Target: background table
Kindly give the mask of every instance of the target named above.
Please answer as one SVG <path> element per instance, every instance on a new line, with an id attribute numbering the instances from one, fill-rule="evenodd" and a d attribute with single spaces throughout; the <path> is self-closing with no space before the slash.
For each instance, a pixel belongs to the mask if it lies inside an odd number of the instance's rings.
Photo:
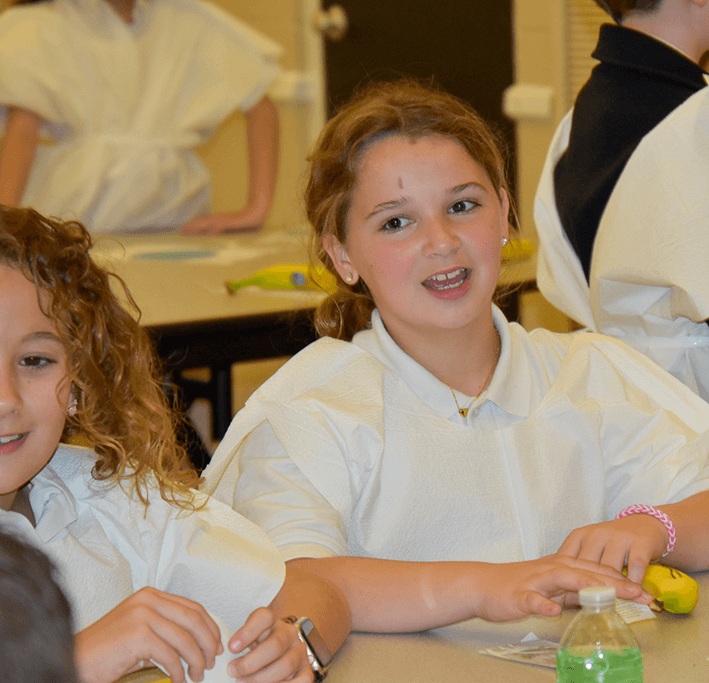
<path id="1" fill-rule="evenodd" d="M 307 233 L 303 227 L 287 231 L 237 236 L 195 237 L 172 234 L 113 235 L 97 238 L 93 253 L 97 260 L 121 276 L 126 282 L 142 313 L 141 321 L 155 339 L 158 351 L 188 405 L 196 398 L 205 397 L 212 403 L 214 439 L 221 439 L 232 418 L 231 366 L 238 362 L 292 355 L 314 340 L 314 332 L 310 323 L 313 309 L 322 297 L 320 293 L 301 291 L 276 291 L 250 287 L 233 294 L 228 292 L 225 282 L 244 278 L 265 267 L 280 263 L 308 263 Z M 210 379 L 205 383 L 183 378 L 183 370 L 204 367 L 210 368 Z"/>
<path id="2" fill-rule="evenodd" d="M 541 639 L 559 641 L 577 610 L 566 610 L 559 618 L 530 618 L 520 622 L 497 624 L 476 620 L 416 634 L 352 634 L 338 654 L 327 678 L 328 683 L 511 683 L 555 683 L 557 674 L 549 669 L 507 661 L 479 653 L 481 648 L 505 645 L 518 642 L 532 631 Z M 707 683 L 709 679 L 709 571 L 694 575 L 700 585 L 700 601 L 692 614 L 683 616 L 661 613 L 656 620 L 633 623 L 631 627 L 641 647 L 644 664 L 644 683 Z M 132 683 L 146 683 L 160 679 L 154 672 L 145 672 L 128 679 Z"/>

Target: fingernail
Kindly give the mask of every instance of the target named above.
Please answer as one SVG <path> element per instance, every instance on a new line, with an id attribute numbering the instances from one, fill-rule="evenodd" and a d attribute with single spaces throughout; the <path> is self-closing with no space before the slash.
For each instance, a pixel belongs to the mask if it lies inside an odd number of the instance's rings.
<path id="1" fill-rule="evenodd" d="M 240 640 L 236 639 L 238 640 L 234 640 L 230 641 L 229 646 L 231 652 L 236 653 L 240 652 L 242 648 L 242 644 Z"/>

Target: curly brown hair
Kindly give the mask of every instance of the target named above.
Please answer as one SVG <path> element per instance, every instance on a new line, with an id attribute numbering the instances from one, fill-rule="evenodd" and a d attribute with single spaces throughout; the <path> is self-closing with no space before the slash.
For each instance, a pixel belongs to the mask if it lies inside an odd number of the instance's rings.
<path id="1" fill-rule="evenodd" d="M 73 395 L 77 400 L 77 412 L 67 418 L 63 440 L 80 433 L 98 455 L 92 474 L 96 480 L 132 483 L 136 493 L 146 506 L 149 502 L 149 490 L 156 482 L 164 499 L 184 507 L 193 507 L 191 487 L 199 481 L 175 435 L 178 418 L 170 406 L 161 383 L 162 374 L 150 338 L 138 322 L 140 313 L 121 278 L 97 265 L 90 256 L 91 236 L 81 224 L 73 221 L 62 222 L 46 218 L 33 210 L 0 207 L 0 263 L 19 270 L 36 286 L 41 309 L 55 323 L 59 336 L 67 351 L 67 369 Z M 110 286 L 112 281 L 119 286 L 133 314 L 123 306 Z"/>
<path id="2" fill-rule="evenodd" d="M 505 159 L 501 139 L 469 105 L 449 94 L 409 79 L 371 84 L 357 95 L 326 124 L 309 159 L 309 173 L 305 195 L 306 214 L 312 228 L 312 252 L 336 278 L 338 290 L 322 302 L 315 315 L 315 325 L 319 335 L 348 340 L 357 332 L 368 327 L 375 304 L 364 282 L 349 285 L 340 278 L 323 245 L 325 236 L 333 235 L 341 244 L 345 244 L 347 235 L 347 219 L 361 158 L 372 142 L 394 135 L 415 139 L 432 135 L 438 135 L 458 141 L 468 153 L 486 172 L 499 199 L 504 191 L 510 195 L 505 173 Z"/>

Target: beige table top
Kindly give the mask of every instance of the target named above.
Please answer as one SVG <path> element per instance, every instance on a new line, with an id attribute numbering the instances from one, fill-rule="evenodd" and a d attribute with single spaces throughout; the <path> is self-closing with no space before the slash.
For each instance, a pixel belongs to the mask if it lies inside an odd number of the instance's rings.
<path id="1" fill-rule="evenodd" d="M 480 648 L 505 645 L 518 642 L 533 631 L 540 639 L 559 641 L 566 627 L 575 614 L 575 610 L 566 610 L 559 618 L 532 618 L 519 622 L 503 624 L 493 624 L 479 620 L 473 620 L 452 626 L 417 634 L 352 634 L 338 654 L 327 679 L 328 683 L 535 683 L 555 683 L 557 674 L 550 669 L 501 660 L 478 652 Z M 692 614 L 684 616 L 661 613 L 656 620 L 633 623 L 631 627 L 640 644 L 644 662 L 644 683 L 707 683 L 709 679 L 709 571 L 695 575 L 700 585 L 700 601 Z M 124 681 L 134 683 L 163 680 L 158 672 L 144 672 Z"/>
<path id="2" fill-rule="evenodd" d="M 240 317 L 255 314 L 274 313 L 312 307 L 317 304 L 322 294 L 301 291 L 267 291 L 251 286 L 231 295 L 227 290 L 225 282 L 244 278 L 265 267 L 280 263 L 309 263 L 306 230 L 302 229 L 241 236 L 197 237 L 176 234 L 108 235 L 98 237 L 92 253 L 97 261 L 122 276 L 143 313 L 142 324 L 152 326 Z"/>
<path id="3" fill-rule="evenodd" d="M 343 647 L 332 669 L 331 683 L 442 683 L 446 682 L 489 683 L 520 681 L 524 683 L 553 683 L 556 679 L 555 672 L 549 669 L 506 661 L 478 653 L 479 648 L 500 646 L 518 642 L 531 632 L 541 639 L 558 642 L 575 614 L 575 610 L 566 610 L 559 618 L 531 618 L 521 622 L 497 624 L 474 620 L 420 634 L 402 635 L 353 634 Z M 639 642 L 644 659 L 644 683 L 707 683 L 709 679 L 709 571 L 695 576 L 700 584 L 700 602 L 691 615 L 683 616 L 661 613 L 656 620 L 633 623 L 631 627 Z"/>

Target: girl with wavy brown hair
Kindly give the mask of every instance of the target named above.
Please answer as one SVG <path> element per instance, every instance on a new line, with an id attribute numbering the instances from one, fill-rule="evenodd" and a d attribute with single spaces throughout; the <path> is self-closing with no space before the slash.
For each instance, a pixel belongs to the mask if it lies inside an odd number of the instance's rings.
<path id="1" fill-rule="evenodd" d="M 316 321 L 323 337 L 292 359 L 252 396 L 233 422 L 206 471 L 207 489 L 267 530 L 289 563 L 328 577 L 343 590 L 353 611 L 353 628 L 368 631 L 412 631 L 474 617 L 503 621 L 531 614 L 556 615 L 584 585 L 613 585 L 622 596 L 647 601 L 639 585 L 649 561 L 661 558 L 674 534 L 656 515 L 670 517 L 679 537 L 671 561 L 682 567 L 709 567 L 709 406 L 639 354 L 612 339 L 590 335 L 561 335 L 511 324 L 492 302 L 501 266 L 501 250 L 509 235 L 509 200 L 502 153 L 492 131 L 468 105 L 444 93 L 411 82 L 374 84 L 328 122 L 311 157 L 306 206 L 318 254 L 340 287 L 323 305 Z M 636 503 L 663 506 L 632 516 L 627 508 Z M 629 582 L 619 571 L 628 564 Z"/>
<path id="2" fill-rule="evenodd" d="M 0 524 L 42 548 L 55 562 L 75 613 L 77 667 L 83 682 L 109 683 L 130 672 L 157 663 L 176 681 L 208 679 L 222 681 L 228 673 L 247 681 L 314 680 L 308 655 L 296 625 L 280 618 L 305 613 L 318 624 L 331 651 L 336 651 L 349 630 L 349 612 L 340 594 L 326 582 L 285 568 L 276 548 L 262 531 L 227 507 L 192 489 L 199 482 L 175 436 L 175 420 L 161 388 L 159 370 L 147 333 L 138 323 L 138 313 L 122 281 L 99 267 L 90 256 L 91 239 L 80 223 L 51 221 L 32 210 L 0 207 Z M 240 653 L 249 647 L 251 651 L 236 662 L 216 661 L 219 654 Z M 133 315 L 118 300 L 112 284 L 133 307 Z M 90 448 L 67 445 L 66 441 L 78 435 Z"/>

